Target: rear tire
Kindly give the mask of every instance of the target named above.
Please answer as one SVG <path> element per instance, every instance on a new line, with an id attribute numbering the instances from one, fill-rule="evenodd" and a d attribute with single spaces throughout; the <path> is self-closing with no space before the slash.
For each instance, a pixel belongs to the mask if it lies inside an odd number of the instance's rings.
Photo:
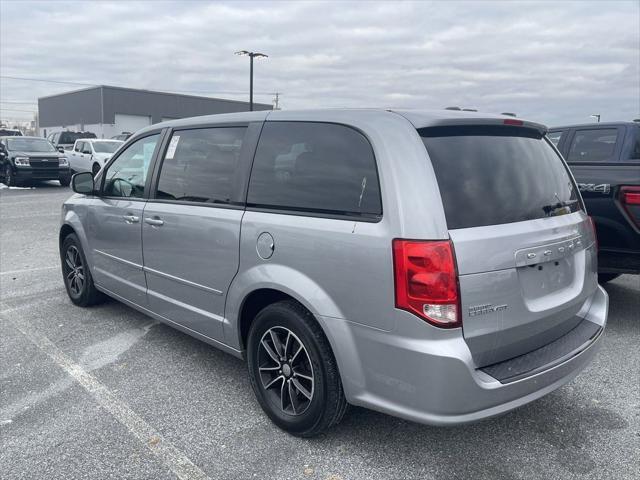
<path id="1" fill-rule="evenodd" d="M 621 274 L 609 273 L 599 273 L 598 276 L 598 283 L 603 284 L 607 283 L 621 276 Z"/>
<path id="2" fill-rule="evenodd" d="M 258 313 L 250 328 L 247 345 L 247 359 L 250 382 L 259 403 L 269 418 L 280 428 L 296 436 L 311 437 L 319 434 L 341 421 L 347 409 L 347 405 L 336 361 L 327 339 L 312 314 L 295 301 L 288 300 L 271 304 Z"/>
<path id="3" fill-rule="evenodd" d="M 80 242 L 76 234 L 70 233 L 63 241 L 60 251 L 63 279 L 67 293 L 71 301 L 77 306 L 86 307 L 94 305 L 103 301 L 106 296 L 96 289 Z"/>

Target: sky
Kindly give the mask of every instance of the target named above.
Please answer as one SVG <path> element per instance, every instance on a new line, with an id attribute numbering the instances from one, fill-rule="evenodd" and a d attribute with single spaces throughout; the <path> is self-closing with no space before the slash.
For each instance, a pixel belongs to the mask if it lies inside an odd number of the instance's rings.
<path id="1" fill-rule="evenodd" d="M 592 121 L 590 114 L 600 114 L 603 121 L 640 119 L 640 0 L 616 1 L 552 1 L 318 2 L 314 1 L 282 2 L 129 1 L 49 2 L 0 0 L 0 116 L 4 119 L 32 118 L 38 97 L 78 89 L 83 85 L 17 80 L 8 76 L 85 84 L 103 84 L 247 100 L 249 58 L 233 55 L 238 50 L 260 51 L 270 56 L 255 61 L 256 102 L 272 103 L 274 93 L 279 91 L 281 109 L 364 107 L 435 109 L 457 106 L 495 113 L 510 112 L 551 126 Z"/>

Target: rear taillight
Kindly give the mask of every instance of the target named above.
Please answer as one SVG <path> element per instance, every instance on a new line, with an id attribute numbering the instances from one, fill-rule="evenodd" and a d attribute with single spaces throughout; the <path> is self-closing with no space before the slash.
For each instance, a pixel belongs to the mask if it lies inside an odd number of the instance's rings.
<path id="1" fill-rule="evenodd" d="M 453 328 L 461 326 L 458 280 L 453 248 L 451 241 L 424 241 L 393 239 L 396 307 L 411 312 L 433 325 L 444 328 Z"/>
<path id="2" fill-rule="evenodd" d="M 623 208 L 631 220 L 640 228 L 640 186 L 621 186 L 620 191 L 619 198 Z"/>
<path id="3" fill-rule="evenodd" d="M 634 187 L 626 186 L 621 188 L 621 200 L 624 204 L 629 205 L 640 205 L 640 187 Z"/>

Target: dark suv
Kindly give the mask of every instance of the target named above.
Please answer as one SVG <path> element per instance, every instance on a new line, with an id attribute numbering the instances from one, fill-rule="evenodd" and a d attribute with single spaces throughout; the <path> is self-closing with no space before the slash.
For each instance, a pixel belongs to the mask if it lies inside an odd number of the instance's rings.
<path id="1" fill-rule="evenodd" d="M 556 145 L 567 161 L 576 179 L 589 213 L 595 220 L 599 245 L 599 279 L 602 284 L 626 273 L 640 274 L 640 121 L 629 122 L 599 123 L 551 128 L 548 134 L 549 139 Z"/>
<path id="2" fill-rule="evenodd" d="M 7 186 L 14 186 L 33 181 L 58 180 L 62 186 L 68 186 L 72 180 L 67 157 L 56 150 L 54 146 L 46 139 L 39 137 L 17 136 L 9 136 L 0 138 L 0 177 Z"/>

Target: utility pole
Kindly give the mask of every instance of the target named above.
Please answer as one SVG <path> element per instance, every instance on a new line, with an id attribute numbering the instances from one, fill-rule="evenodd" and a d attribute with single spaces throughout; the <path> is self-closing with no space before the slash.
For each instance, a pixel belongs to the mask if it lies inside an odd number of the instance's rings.
<path id="1" fill-rule="evenodd" d="M 253 112 L 253 63 L 254 57 L 263 57 L 267 58 L 268 55 L 261 53 L 257 52 L 253 52 L 243 50 L 235 52 L 236 55 L 246 56 L 250 56 L 250 81 L 249 104 L 249 110 Z"/>
<path id="2" fill-rule="evenodd" d="M 279 92 L 275 92 L 275 97 L 273 103 L 274 106 L 273 107 L 274 110 L 279 110 Z"/>

